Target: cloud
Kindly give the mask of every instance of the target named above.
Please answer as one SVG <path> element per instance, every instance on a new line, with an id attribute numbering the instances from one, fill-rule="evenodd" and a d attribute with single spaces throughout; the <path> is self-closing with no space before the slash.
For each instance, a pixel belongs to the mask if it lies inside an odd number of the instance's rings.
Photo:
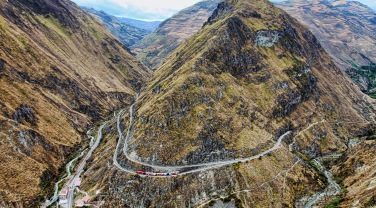
<path id="1" fill-rule="evenodd" d="M 376 7 L 376 1 L 374 0 L 359 0 L 359 2 L 360 2 L 367 5 L 371 7 Z"/>
<path id="2" fill-rule="evenodd" d="M 170 17 L 179 11 L 196 3 L 201 0 L 72 0 L 81 6 L 85 6 L 94 8 L 98 10 L 102 10 L 112 15 L 131 18 L 135 19 L 152 20 L 162 20 L 166 19 Z M 358 1 L 371 7 L 376 8 L 376 0 L 360 0 Z M 271 0 L 274 1 L 284 1 L 282 0 Z"/>
<path id="3" fill-rule="evenodd" d="M 72 0 L 76 3 L 81 6 L 93 7 L 98 10 L 102 10 L 110 14 L 117 16 L 128 17 L 138 19 L 158 20 L 162 20 L 166 19 L 170 17 L 177 12 L 200 1 L 198 0 L 180 0 L 182 1 L 174 0 Z"/>

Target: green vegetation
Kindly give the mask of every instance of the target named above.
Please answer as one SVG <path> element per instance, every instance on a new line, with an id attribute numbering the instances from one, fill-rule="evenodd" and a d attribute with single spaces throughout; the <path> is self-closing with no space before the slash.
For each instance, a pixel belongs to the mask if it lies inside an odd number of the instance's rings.
<path id="1" fill-rule="evenodd" d="M 333 179 L 336 183 L 342 187 L 344 187 L 343 179 L 339 177 L 333 177 Z"/>
<path id="2" fill-rule="evenodd" d="M 4 30 L 8 28 L 7 24 L 5 20 L 1 15 L 0 18 L 0 30 Z"/>
<path id="3" fill-rule="evenodd" d="M 316 161 L 315 163 L 312 159 L 309 163 L 316 171 L 321 172 L 322 171 L 316 163 Z"/>
<path id="4" fill-rule="evenodd" d="M 0 22 L 0 30 L 1 30 L 5 29 L 5 25 L 6 26 L 3 22 Z"/>
<path id="5" fill-rule="evenodd" d="M 236 163 L 232 164 L 232 167 L 236 170 L 238 170 L 240 167 L 241 162 Z"/>
<path id="6" fill-rule="evenodd" d="M 53 186 L 53 182 L 52 181 L 44 180 L 42 182 L 41 180 L 41 185 L 43 189 L 48 189 L 52 187 Z"/>
<path id="7" fill-rule="evenodd" d="M 351 65 L 358 70 L 355 72 L 350 72 L 348 73 L 350 77 L 358 82 L 361 82 L 361 80 L 364 76 L 365 77 L 368 79 L 369 79 L 368 88 L 368 93 L 372 98 L 376 99 L 376 92 L 374 91 L 375 92 L 371 92 L 376 89 L 376 63 L 372 63 L 371 65 L 365 66 L 358 66 L 356 63 L 352 62 L 351 61 Z"/>
<path id="8" fill-rule="evenodd" d="M 49 18 L 43 17 L 39 17 L 40 21 L 47 27 L 54 30 L 55 31 L 61 36 L 64 37 L 69 37 L 68 32 L 67 34 L 66 30 L 56 18 L 50 17 Z"/>
<path id="9" fill-rule="evenodd" d="M 20 36 L 19 35 L 18 39 L 26 51 L 30 51 L 31 47 L 30 46 L 25 38 L 26 37 Z"/>
<path id="10" fill-rule="evenodd" d="M 314 160 L 311 160 L 309 163 L 316 171 L 322 181 L 327 185 L 329 183 L 323 171 L 319 166 Z"/>
<path id="11" fill-rule="evenodd" d="M 347 189 L 345 185 L 344 186 L 344 182 L 342 178 L 335 176 L 337 177 L 333 177 L 333 179 L 341 188 L 341 193 L 346 193 L 347 191 Z M 335 198 L 332 203 L 337 200 Z M 341 200 L 339 203 L 342 202 Z"/>
<path id="12" fill-rule="evenodd" d="M 343 201 L 343 198 L 339 196 L 335 197 L 327 206 L 324 207 L 327 208 L 335 208 L 339 207 L 340 203 L 344 202 Z"/>

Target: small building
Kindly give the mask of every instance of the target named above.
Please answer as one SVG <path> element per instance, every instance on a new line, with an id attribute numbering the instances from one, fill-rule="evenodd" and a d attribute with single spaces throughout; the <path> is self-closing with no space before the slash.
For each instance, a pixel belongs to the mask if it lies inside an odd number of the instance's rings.
<path id="1" fill-rule="evenodd" d="M 77 178 L 75 181 L 75 186 L 78 187 L 80 186 L 81 182 L 81 178 Z"/>
<path id="2" fill-rule="evenodd" d="M 66 200 L 68 196 L 69 188 L 65 188 L 61 190 L 59 194 L 59 199 L 60 201 L 65 200 Z"/>
<path id="3" fill-rule="evenodd" d="M 91 198 L 90 196 L 86 196 L 81 199 L 85 202 L 83 203 L 87 203 L 86 204 L 90 202 Z"/>
<path id="4" fill-rule="evenodd" d="M 88 204 L 90 202 L 91 198 L 90 196 L 87 196 L 83 197 L 83 198 L 76 201 L 75 204 L 76 207 L 82 207 L 86 205 L 84 204 Z"/>
<path id="5" fill-rule="evenodd" d="M 75 204 L 76 207 L 82 207 L 86 204 L 85 203 L 82 199 L 80 199 L 76 201 Z"/>

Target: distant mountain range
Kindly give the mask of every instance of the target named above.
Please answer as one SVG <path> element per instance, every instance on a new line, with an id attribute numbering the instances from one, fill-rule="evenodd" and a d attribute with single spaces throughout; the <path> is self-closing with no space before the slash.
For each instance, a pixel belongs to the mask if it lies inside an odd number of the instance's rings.
<path id="1" fill-rule="evenodd" d="M 178 13 L 164 22 L 153 32 L 151 22 L 121 20 L 98 10 L 86 9 L 87 13 L 69 0 L 7 0 L 0 3 L 0 207 L 46 207 L 56 202 L 70 208 L 85 195 L 92 198 L 91 206 L 106 207 L 307 207 L 371 207 L 375 206 L 376 134 L 376 100 L 365 95 L 344 72 L 358 77 L 351 77 L 369 93 L 370 83 L 376 85 L 375 24 L 375 13 L 367 7 L 356 2 L 325 0 L 293 0 L 279 4 L 285 11 L 266 0 L 205 0 Z M 148 69 L 140 59 L 154 70 Z"/>
<path id="2" fill-rule="evenodd" d="M 224 0 L 204 0 L 196 4 L 181 11 L 175 15 L 161 23 L 157 29 L 132 47 L 132 50 L 143 63 L 152 69 L 156 69 L 171 53 L 174 50 L 183 42 L 192 35 L 202 28 L 203 24 L 217 7 L 218 4 Z"/>
<path id="3" fill-rule="evenodd" d="M 90 181 L 87 191 L 106 184 L 107 207 L 114 207 L 296 207 L 327 206 L 336 194 L 347 208 L 356 201 L 358 207 L 372 206 L 376 187 L 371 185 L 375 154 L 371 154 L 372 144 L 358 149 L 351 154 L 346 154 L 349 139 L 372 133 L 373 115 L 367 113 L 372 111 L 371 105 L 366 96 L 342 72 L 321 45 L 320 41 L 304 26 L 294 18 L 265 0 L 226 0 L 218 5 L 212 1 L 207 9 L 187 9 L 163 23 L 156 31 L 142 41 L 148 40 L 144 53 L 139 53 L 139 58 L 144 58 L 157 68 L 135 104 L 131 114 L 122 124 L 130 138 L 123 140 L 128 144 L 121 152 L 123 167 L 142 167 L 149 171 L 155 165 L 174 169 L 187 165 L 196 165 L 210 169 L 176 177 L 172 180 L 156 178 L 143 178 L 123 173 L 108 166 L 111 154 L 98 152 L 94 158 L 99 158 L 88 178 L 105 175 Z M 285 139 L 277 150 L 256 160 L 211 169 L 210 164 L 216 164 L 236 158 L 246 158 L 254 156 L 268 149 L 285 133 L 291 131 L 291 135 Z M 342 155 L 341 163 L 327 160 L 323 162 L 328 171 L 336 164 L 341 164 L 341 172 L 331 171 L 342 187 L 336 186 L 335 190 L 328 172 L 316 162 L 323 156 L 331 157 L 332 153 Z M 216 8 L 205 24 L 196 17 L 211 10 L 213 4 Z M 102 149 L 107 149 L 115 146 L 114 142 L 107 142 Z M 119 138 L 117 130 L 113 129 L 111 138 Z M 328 201 L 316 203 L 321 198 Z M 191 167 L 181 171 L 192 171 Z"/>
<path id="4" fill-rule="evenodd" d="M 152 22 L 139 20 L 129 18 L 121 17 L 117 17 L 120 21 L 129 25 L 136 27 L 152 32 L 156 29 L 157 29 L 160 24 L 163 21 L 150 21 Z"/>
<path id="5" fill-rule="evenodd" d="M 142 29 L 142 25 L 144 24 L 141 23 L 139 24 L 141 27 L 136 27 L 131 24 L 128 24 L 121 21 L 116 17 L 108 14 L 102 11 L 98 11 L 92 8 L 82 7 L 81 7 L 83 10 L 89 13 L 94 16 L 115 36 L 122 42 L 125 46 L 130 47 L 142 39 L 148 34 L 151 32 L 148 30 Z M 138 20 L 134 20 L 133 22 L 137 22 Z M 129 20 L 129 22 L 132 22 L 132 21 Z"/>

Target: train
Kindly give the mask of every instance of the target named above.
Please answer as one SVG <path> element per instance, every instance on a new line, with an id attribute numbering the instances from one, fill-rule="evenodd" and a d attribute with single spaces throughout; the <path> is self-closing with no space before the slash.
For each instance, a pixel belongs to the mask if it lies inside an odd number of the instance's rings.
<path id="1" fill-rule="evenodd" d="M 147 172 L 141 170 L 137 170 L 136 173 L 139 175 L 154 176 L 161 176 L 159 177 L 168 176 L 172 176 L 177 175 L 181 172 L 177 171 L 165 173 L 161 173 Z"/>

